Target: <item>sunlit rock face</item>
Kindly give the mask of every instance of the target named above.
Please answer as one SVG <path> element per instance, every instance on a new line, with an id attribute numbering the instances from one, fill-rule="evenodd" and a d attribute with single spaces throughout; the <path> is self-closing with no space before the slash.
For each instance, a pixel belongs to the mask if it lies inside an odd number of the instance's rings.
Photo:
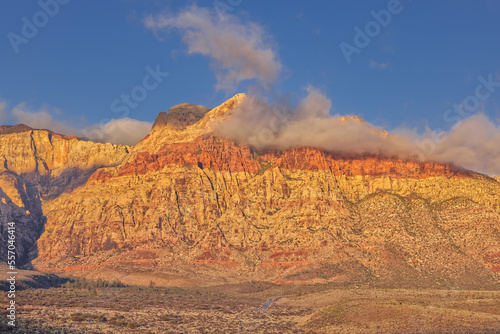
<path id="1" fill-rule="evenodd" d="M 0 238 L 2 242 L 7 240 L 7 222 L 16 222 L 18 265 L 29 267 L 31 260 L 37 257 L 38 251 L 36 245 L 37 240 L 43 232 L 46 219 L 42 209 L 43 203 L 58 196 L 64 192 L 69 192 L 84 184 L 90 176 L 100 167 L 118 165 L 125 158 L 129 151 L 129 147 L 119 145 L 103 144 L 79 140 L 75 137 L 69 137 L 56 134 L 46 130 L 35 130 L 21 124 L 14 126 L 3 126 L 0 135 L 0 231 Z M 6 260 L 7 248 L 3 247 L 0 251 L 0 257 Z"/>
<path id="2" fill-rule="evenodd" d="M 153 125 L 153 129 L 160 127 L 167 127 L 173 129 L 183 129 L 188 126 L 194 124 L 200 120 L 210 109 L 202 106 L 189 104 L 190 103 L 184 103 L 170 108 L 168 113 L 162 112 L 158 115 Z"/>
<path id="3" fill-rule="evenodd" d="M 216 135 L 213 128 L 230 117 L 246 96 L 240 93 L 213 110 L 183 103 L 158 117 L 149 135 L 134 147 L 97 144 L 64 137 L 52 138 L 52 147 L 45 145 L 45 153 L 32 158 L 31 139 L 20 140 L 22 155 L 11 150 L 6 154 L 9 179 L 0 185 L 13 204 L 3 204 L 16 212 L 28 209 L 28 198 L 39 199 L 40 205 L 22 217 L 37 217 L 46 226 L 36 244 L 37 257 L 32 263 L 39 269 L 72 272 L 94 278 L 112 274 L 119 278 L 124 272 L 157 273 L 155 277 L 172 277 L 172 282 L 165 278 L 162 284 L 207 284 L 262 279 L 281 284 L 351 282 L 400 287 L 497 288 L 500 276 L 500 183 L 495 179 L 446 164 L 408 161 L 382 156 L 341 154 L 308 147 L 298 147 L 285 150 L 257 149 Z M 56 183 L 56 176 L 78 164 L 78 171 L 96 169 L 74 185 L 71 176 Z M 37 189 L 36 195 L 21 195 L 19 179 L 26 180 L 27 175 L 38 175 L 25 190 Z M 51 177 L 47 187 L 41 180 L 44 175 Z M 360 118 L 347 117 L 345 121 L 363 122 Z"/>

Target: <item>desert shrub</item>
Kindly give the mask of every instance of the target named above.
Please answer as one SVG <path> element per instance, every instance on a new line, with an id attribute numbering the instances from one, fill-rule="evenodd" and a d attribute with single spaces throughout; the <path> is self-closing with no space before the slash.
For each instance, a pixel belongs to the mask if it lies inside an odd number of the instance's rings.
<path id="1" fill-rule="evenodd" d="M 107 318 L 103 315 L 100 315 L 96 316 L 95 320 L 101 322 L 106 322 L 107 320 Z"/>
<path id="2" fill-rule="evenodd" d="M 114 280 L 111 284 L 110 286 L 113 287 L 125 287 L 125 283 L 124 285 L 121 281 L 117 280 Z"/>
<path id="3" fill-rule="evenodd" d="M 137 328 L 138 326 L 138 324 L 134 322 L 130 322 L 132 323 L 127 323 L 126 327 L 133 329 Z"/>
<path id="4" fill-rule="evenodd" d="M 69 290 L 76 289 L 86 289 L 91 292 L 95 288 L 107 288 L 109 287 L 116 288 L 127 287 L 120 280 L 115 280 L 111 282 L 105 280 L 99 279 L 95 281 L 88 281 L 84 278 L 74 278 L 66 282 L 62 287 Z"/>
<path id="5" fill-rule="evenodd" d="M 80 313 L 74 313 L 72 314 L 71 315 L 71 320 L 77 322 L 81 322 L 85 320 L 86 319 L 84 315 Z"/>
<path id="6" fill-rule="evenodd" d="M 124 316 L 119 315 L 117 316 L 112 317 L 114 318 L 109 319 L 109 323 L 116 326 L 125 327 L 129 328 L 134 329 L 138 327 L 138 324 L 135 322 L 128 322 L 126 321 Z"/>

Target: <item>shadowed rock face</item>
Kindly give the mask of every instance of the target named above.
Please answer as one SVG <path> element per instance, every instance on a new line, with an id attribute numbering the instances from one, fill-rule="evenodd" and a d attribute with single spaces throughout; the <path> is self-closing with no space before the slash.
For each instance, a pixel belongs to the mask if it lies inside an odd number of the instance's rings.
<path id="1" fill-rule="evenodd" d="M 200 120 L 210 109 L 202 106 L 189 104 L 190 103 L 184 103 L 170 108 L 168 113 L 162 112 L 158 115 L 153 125 L 153 129 L 159 127 L 168 127 L 174 129 L 183 129 L 188 126 L 194 124 Z"/>
<path id="2" fill-rule="evenodd" d="M 36 242 L 43 232 L 46 220 L 42 207 L 42 202 L 58 197 L 62 193 L 71 191 L 84 184 L 91 175 L 100 167 L 117 165 L 125 158 L 129 151 L 129 147 L 118 145 L 94 143 L 56 134 L 46 130 L 36 130 L 20 131 L 28 127 L 19 126 L 18 131 L 0 135 L 0 243 L 6 244 L 8 222 L 16 222 L 16 239 L 17 263 L 19 267 L 30 268 L 30 261 L 38 256 Z M 7 248 L 3 246 L 0 250 L 0 259 L 6 260 Z"/>

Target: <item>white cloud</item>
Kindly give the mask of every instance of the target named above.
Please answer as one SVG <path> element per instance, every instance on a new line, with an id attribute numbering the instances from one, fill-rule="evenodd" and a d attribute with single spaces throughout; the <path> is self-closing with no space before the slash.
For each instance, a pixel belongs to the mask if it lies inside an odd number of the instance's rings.
<path id="1" fill-rule="evenodd" d="M 126 118 L 121 119 L 113 119 L 106 123 L 91 126 L 81 131 L 82 135 L 86 138 L 90 140 L 102 142 L 107 142 L 115 144 L 135 145 L 147 135 L 151 129 L 152 123 Z"/>
<path id="2" fill-rule="evenodd" d="M 480 171 L 492 175 L 500 175 L 500 145 L 500 126 L 496 124 L 483 114 L 477 114 L 466 119 L 456 124 L 449 132 L 441 134 L 440 139 L 435 145 L 435 149 L 429 155 L 429 159 L 440 161 L 449 161 L 473 170 Z"/>
<path id="3" fill-rule="evenodd" d="M 435 133 L 429 130 L 424 134 L 418 135 L 415 130 L 402 128 L 391 132 L 390 135 L 372 125 L 357 118 L 343 118 L 339 115 L 329 116 L 331 109 L 331 101 L 318 91 L 309 86 L 306 97 L 294 106 L 283 104 L 281 100 L 277 103 L 266 103 L 252 97 L 245 99 L 227 122 L 220 125 L 217 131 L 222 135 L 243 143 L 249 144 L 258 148 L 286 149 L 301 146 L 322 148 L 328 151 L 356 154 L 366 153 L 400 157 L 402 159 L 419 159 L 425 161 L 433 161 L 449 163 L 492 175 L 500 175 L 500 127 L 482 114 L 472 116 L 458 123 L 447 132 Z"/>
<path id="4" fill-rule="evenodd" d="M 184 42 L 188 47 L 188 54 L 200 54 L 210 57 L 218 81 L 216 89 L 220 90 L 233 91 L 243 80 L 256 80 L 265 86 L 275 81 L 282 67 L 277 55 L 270 46 L 269 38 L 261 26 L 252 22 L 244 24 L 235 15 L 225 14 L 224 20 L 220 20 L 213 10 L 191 6 L 182 10 L 176 15 L 159 15 L 147 17 L 144 21 L 145 26 L 153 31 L 158 37 L 161 32 L 171 29 L 177 29 L 181 34 Z"/>
<path id="5" fill-rule="evenodd" d="M 370 63 L 370 68 L 375 69 L 382 69 L 380 70 L 387 69 L 390 65 L 391 64 L 387 62 L 385 63 L 380 63 L 373 60 L 371 60 Z"/>
<path id="6" fill-rule="evenodd" d="M 4 101 L 0 101 L 0 121 L 3 121 L 7 116 L 7 103 Z"/>
<path id="7" fill-rule="evenodd" d="M 75 129 L 61 121 L 58 121 L 53 118 L 52 114 L 61 112 L 55 109 L 51 109 L 45 106 L 38 110 L 33 110 L 24 102 L 15 106 L 11 111 L 11 115 L 15 118 L 17 122 L 25 124 L 33 128 L 40 129 L 48 129 L 57 133 L 68 135 L 75 135 Z"/>
<path id="8" fill-rule="evenodd" d="M 24 102 L 17 105 L 8 111 L 6 102 L 0 102 L 0 120 L 4 119 L 10 119 L 17 123 L 23 123 L 35 129 L 46 129 L 60 134 L 72 136 L 77 135 L 78 137 L 100 142 L 108 142 L 116 144 L 134 145 L 146 136 L 152 127 L 152 123 L 127 118 L 119 119 L 113 119 L 105 123 L 92 125 L 82 130 L 64 121 L 60 121 L 54 118 L 54 115 L 62 115 L 61 111 L 57 109 L 45 106 L 37 110 L 32 109 Z"/>

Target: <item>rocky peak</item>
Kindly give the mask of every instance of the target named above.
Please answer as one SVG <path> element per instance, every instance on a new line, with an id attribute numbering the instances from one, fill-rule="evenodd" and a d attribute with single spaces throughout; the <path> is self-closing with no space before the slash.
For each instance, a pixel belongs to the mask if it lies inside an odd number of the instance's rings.
<path id="1" fill-rule="evenodd" d="M 210 109 L 203 106 L 190 104 L 188 103 L 183 103 L 170 108 L 168 113 L 162 112 L 158 115 L 153 125 L 153 129 L 160 127 L 166 127 L 178 130 L 183 129 L 190 125 L 194 124 L 200 120 Z"/>
<path id="2" fill-rule="evenodd" d="M 165 144 L 188 142 L 192 142 L 199 137 L 211 133 L 217 124 L 225 121 L 245 98 L 246 94 L 242 93 L 236 95 L 219 106 L 211 109 L 186 103 L 170 108 L 168 113 L 163 112 L 159 114 L 152 128 L 152 130 L 142 141 L 135 145 L 131 153 L 127 158 L 126 162 L 132 161 L 136 156 L 138 152 L 148 151 L 154 153 Z"/>
<path id="3" fill-rule="evenodd" d="M 223 122 L 235 111 L 238 106 L 246 97 L 246 93 L 237 94 L 230 99 L 229 99 L 219 106 L 209 111 L 196 125 L 197 128 L 202 129 L 213 129 L 213 125 Z"/>
<path id="4" fill-rule="evenodd" d="M 8 134 L 25 132 L 33 130 L 32 128 L 24 124 L 17 124 L 15 125 L 0 125 L 0 135 L 4 134 Z"/>

